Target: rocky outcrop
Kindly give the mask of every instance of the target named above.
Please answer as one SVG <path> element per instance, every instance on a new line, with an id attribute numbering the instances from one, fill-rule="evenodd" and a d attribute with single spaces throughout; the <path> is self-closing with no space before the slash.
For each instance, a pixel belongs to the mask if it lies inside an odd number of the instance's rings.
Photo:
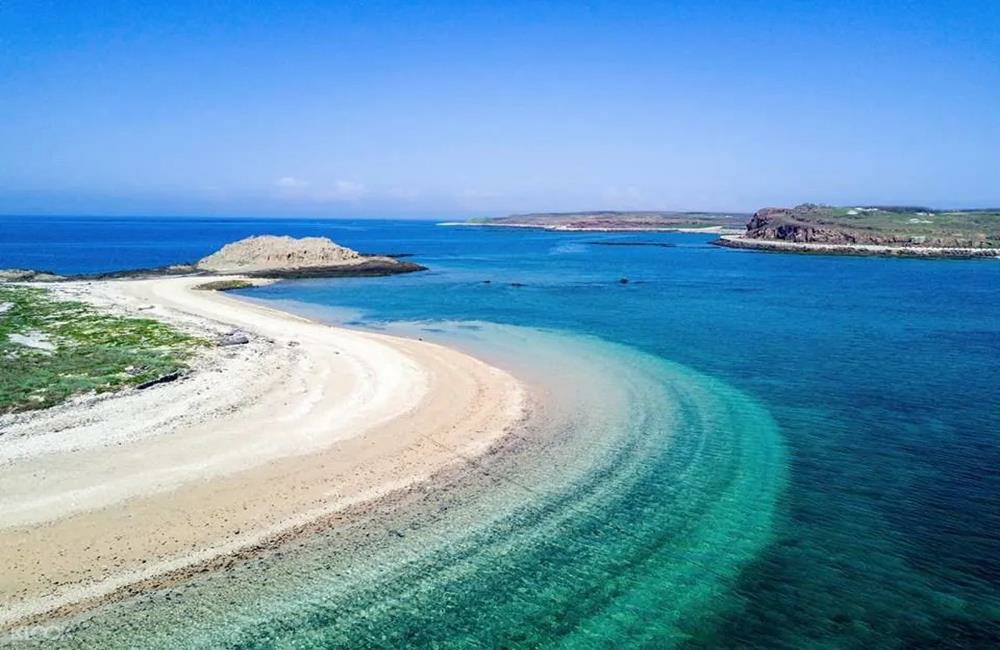
<path id="1" fill-rule="evenodd" d="M 920 246 L 809 242 L 801 242 L 772 239 L 754 239 L 743 236 L 724 235 L 710 243 L 715 245 L 730 248 L 745 249 L 781 253 L 793 253 L 827 255 L 872 256 L 895 257 L 974 259 L 975 258 L 993 258 L 1000 257 L 1000 248 L 960 247 L 938 247 Z"/>
<path id="2" fill-rule="evenodd" d="M 186 275 L 208 276 L 234 274 L 260 278 L 354 277 L 390 275 L 425 270 L 423 266 L 389 256 L 363 254 L 336 244 L 327 238 L 313 237 L 296 239 L 290 236 L 264 236 L 252 237 L 228 244 L 218 251 L 193 264 L 176 264 L 163 267 L 67 276 L 22 269 L 0 270 L 0 281 L 35 281 L 131 279 Z"/>
<path id="3" fill-rule="evenodd" d="M 266 235 L 247 238 L 228 244 L 218 251 L 197 262 L 195 266 L 198 270 L 221 274 L 238 274 L 262 277 L 315 277 L 345 275 L 382 275 L 423 270 L 423 266 L 386 256 L 365 256 L 349 248 L 338 245 L 327 238 L 319 237 L 298 238 Z"/>
<path id="4" fill-rule="evenodd" d="M 42 282 L 56 281 L 64 279 L 63 276 L 48 272 L 25 269 L 0 269 L 0 282 L 19 282 L 23 281 Z"/>
<path id="5" fill-rule="evenodd" d="M 836 209 L 813 204 L 803 204 L 793 208 L 763 208 L 755 213 L 747 224 L 744 238 L 756 240 L 774 240 L 787 242 L 842 245 L 856 245 L 947 248 L 989 248 L 993 246 L 987 233 L 964 229 L 960 232 L 944 227 L 932 230 L 908 227 L 906 222 L 899 223 L 888 220 L 883 224 L 873 225 L 869 222 L 846 216 Z M 861 208 L 856 210 L 885 215 L 900 214 L 911 215 L 890 209 Z M 932 223 L 918 217 L 912 217 L 915 223 Z M 918 212 L 913 214 L 921 215 L 926 213 Z"/>
<path id="6" fill-rule="evenodd" d="M 923 207 L 893 206 L 834 207 L 803 203 L 795 208 L 765 208 L 757 211 L 748 222 L 742 235 L 724 235 L 712 243 L 722 246 L 772 251 L 822 254 L 976 258 L 1000 256 L 1000 211 L 991 209 L 977 210 L 935 210 Z"/>
<path id="7" fill-rule="evenodd" d="M 764 208 L 755 212 L 747 224 L 745 237 L 749 239 L 777 240 L 801 243 L 901 245 L 912 242 L 871 230 L 846 227 L 842 224 L 833 223 L 824 219 L 825 213 L 824 208 L 811 204 L 804 204 L 793 208 Z"/>
<path id="8" fill-rule="evenodd" d="M 353 250 L 336 244 L 327 238 L 319 237 L 294 238 L 287 236 L 274 236 L 266 235 L 246 238 L 226 245 L 218 251 L 200 260 L 196 265 L 198 269 L 221 273 L 235 273 L 313 267 L 320 266 L 325 267 L 355 264 L 361 261 L 361 255 Z"/>

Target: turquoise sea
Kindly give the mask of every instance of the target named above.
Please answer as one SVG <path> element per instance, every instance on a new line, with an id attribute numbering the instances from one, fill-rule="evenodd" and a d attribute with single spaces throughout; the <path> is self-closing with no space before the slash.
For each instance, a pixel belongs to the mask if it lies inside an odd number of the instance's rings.
<path id="1" fill-rule="evenodd" d="M 538 385 L 544 404 L 508 452 L 468 463 L 424 490 L 268 553 L 151 596 L 102 609 L 73 624 L 61 643 L 79 647 L 746 647 L 791 648 L 993 647 L 1000 643 L 1000 260 L 938 261 L 768 254 L 712 247 L 709 236 L 689 234 L 554 233 L 517 229 L 450 227 L 415 221 L 0 217 L 0 265 L 71 273 L 146 267 L 193 260 L 232 240 L 252 234 L 322 235 L 365 252 L 409 254 L 430 271 L 388 278 L 287 281 L 242 294 L 335 323 L 439 340 L 474 352 Z"/>

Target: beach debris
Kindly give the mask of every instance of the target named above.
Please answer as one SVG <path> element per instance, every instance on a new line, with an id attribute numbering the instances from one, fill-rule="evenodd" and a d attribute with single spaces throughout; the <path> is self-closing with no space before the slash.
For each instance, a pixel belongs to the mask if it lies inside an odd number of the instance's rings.
<path id="1" fill-rule="evenodd" d="M 135 387 L 139 390 L 143 390 L 153 386 L 174 381 L 178 379 L 181 375 L 180 371 L 175 371 L 139 384 Z"/>
<path id="2" fill-rule="evenodd" d="M 221 347 L 236 345 L 241 345 L 249 343 L 250 339 L 246 333 L 239 330 L 235 330 L 223 336 L 218 340 L 217 345 Z"/>

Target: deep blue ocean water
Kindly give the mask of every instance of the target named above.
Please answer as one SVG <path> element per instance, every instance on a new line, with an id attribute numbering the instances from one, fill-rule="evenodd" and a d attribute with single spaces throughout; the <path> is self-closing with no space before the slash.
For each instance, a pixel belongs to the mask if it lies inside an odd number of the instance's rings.
<path id="1" fill-rule="evenodd" d="M 783 255 L 711 247 L 710 236 L 687 234 L 554 233 L 516 229 L 449 227 L 414 221 L 26 218 L 0 218 L 0 267 L 30 267 L 69 273 L 145 267 L 195 260 L 227 242 L 251 234 L 323 235 L 366 253 L 408 253 L 430 271 L 388 278 L 291 281 L 247 292 L 257 299 L 295 301 L 303 311 L 368 327 L 399 321 L 482 321 L 593 336 L 653 355 L 716 379 L 752 398 L 773 417 L 787 453 L 787 478 L 778 498 L 771 540 L 716 599 L 718 606 L 686 641 L 692 646 L 987 647 L 1000 641 L 1000 260 L 946 261 Z"/>

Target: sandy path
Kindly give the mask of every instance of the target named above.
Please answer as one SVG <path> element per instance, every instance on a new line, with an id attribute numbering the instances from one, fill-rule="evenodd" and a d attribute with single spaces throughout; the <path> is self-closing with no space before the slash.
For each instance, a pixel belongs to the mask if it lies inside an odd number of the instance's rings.
<path id="1" fill-rule="evenodd" d="M 92 283 L 70 288 L 81 297 L 128 310 L 152 304 L 151 314 L 207 332 L 236 326 L 254 335 L 251 345 L 213 352 L 191 379 L 106 400 L 57 408 L 26 418 L 0 420 L 0 587 L 0 627 L 82 601 L 97 602 L 124 587 L 262 542 L 315 518 L 422 480 L 441 468 L 484 450 L 523 416 L 525 396 L 520 384 L 506 373 L 459 352 L 431 343 L 330 327 L 218 293 L 190 290 L 199 279 L 176 278 L 141 281 Z"/>

